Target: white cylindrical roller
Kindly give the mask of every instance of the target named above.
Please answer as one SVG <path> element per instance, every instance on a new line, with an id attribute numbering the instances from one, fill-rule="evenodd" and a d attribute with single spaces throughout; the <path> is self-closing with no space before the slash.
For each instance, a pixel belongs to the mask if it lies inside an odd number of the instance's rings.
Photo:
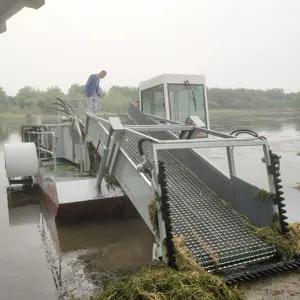
<path id="1" fill-rule="evenodd" d="M 21 177 L 32 176 L 38 176 L 38 161 L 36 147 L 34 143 L 5 143 L 4 146 L 4 151 L 6 174 L 7 178 Z"/>

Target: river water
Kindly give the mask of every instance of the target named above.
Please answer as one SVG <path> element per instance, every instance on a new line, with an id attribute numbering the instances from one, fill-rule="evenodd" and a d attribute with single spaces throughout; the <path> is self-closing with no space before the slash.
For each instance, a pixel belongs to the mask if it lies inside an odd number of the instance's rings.
<path id="1" fill-rule="evenodd" d="M 95 221 L 58 225 L 52 219 L 40 198 L 36 193 L 13 192 L 8 195 L 6 191 L 7 182 L 5 174 L 3 143 L 20 140 L 19 131 L 21 122 L 17 120 L 0 120 L 0 224 L 1 236 L 0 259 L 0 300 L 30 300 L 34 299 L 57 300 L 60 293 L 62 299 L 67 299 L 71 295 L 85 297 L 97 292 L 98 288 L 95 284 L 120 272 L 130 272 L 134 271 L 151 260 L 153 238 L 150 232 L 141 219 Z M 300 181 L 300 156 L 296 156 L 300 151 L 300 117 L 291 113 L 279 116 L 251 117 L 247 116 L 221 117 L 212 119 L 211 125 L 212 129 L 228 133 L 236 129 L 243 128 L 251 129 L 266 137 L 269 141 L 272 150 L 282 156 L 281 165 L 281 171 L 288 212 L 289 222 L 300 221 L 300 191 L 294 188 Z M 261 148 L 235 148 L 235 161 L 238 176 L 262 188 L 268 188 L 265 166 L 260 159 L 263 155 Z M 209 159 L 227 175 L 228 171 L 225 149 L 216 148 L 210 150 Z M 95 276 L 94 269 L 103 270 L 102 274 Z"/>

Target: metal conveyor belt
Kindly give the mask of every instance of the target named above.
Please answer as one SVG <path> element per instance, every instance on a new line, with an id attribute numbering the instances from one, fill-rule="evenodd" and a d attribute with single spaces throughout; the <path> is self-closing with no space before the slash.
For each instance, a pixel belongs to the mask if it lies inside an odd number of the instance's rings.
<path id="1" fill-rule="evenodd" d="M 158 159 L 165 163 L 170 210 L 170 216 L 174 235 L 180 235 L 185 237 L 187 246 L 197 261 L 208 271 L 219 270 L 223 270 L 234 267 L 255 263 L 273 258 L 276 254 L 275 248 L 265 243 L 255 236 L 250 233 L 246 221 L 235 211 L 224 204 L 215 192 L 205 184 L 191 171 L 181 162 L 176 159 L 169 151 L 164 150 L 158 152 Z M 136 165 L 141 162 L 141 157 L 138 152 L 138 145 L 139 138 L 132 133 L 126 131 L 126 135 L 123 141 L 122 148 Z M 123 125 L 135 125 L 137 123 L 127 115 L 118 115 Z M 101 118 L 108 119 L 109 115 L 102 115 Z M 147 154 L 147 142 L 145 144 L 145 151 Z M 107 127 L 107 124 L 102 124 Z"/>

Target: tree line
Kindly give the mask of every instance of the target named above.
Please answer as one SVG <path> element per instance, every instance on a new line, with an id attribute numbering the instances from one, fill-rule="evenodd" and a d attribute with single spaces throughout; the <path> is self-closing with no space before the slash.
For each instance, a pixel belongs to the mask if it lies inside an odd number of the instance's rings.
<path id="1" fill-rule="evenodd" d="M 265 90 L 245 89 L 241 88 L 235 89 L 207 88 L 208 102 L 210 109 L 276 109 L 280 110 L 285 109 L 300 109 L 300 92 L 294 93 L 285 93 L 283 89 L 273 89 Z M 74 83 L 70 87 L 66 94 L 57 86 L 50 87 L 44 91 L 28 86 L 21 88 L 18 92 L 16 96 L 8 96 L 4 89 L 0 87 L 0 113 L 7 113 L 24 114 L 28 113 L 39 114 L 50 114 L 54 111 L 49 105 L 56 101 L 56 97 L 60 97 L 68 102 L 76 108 L 80 102 L 85 102 L 83 95 L 84 85 Z M 108 112 L 122 113 L 127 112 L 129 103 L 134 103 L 138 100 L 139 96 L 138 88 L 136 87 L 114 85 L 107 91 L 102 90 L 101 111 Z"/>

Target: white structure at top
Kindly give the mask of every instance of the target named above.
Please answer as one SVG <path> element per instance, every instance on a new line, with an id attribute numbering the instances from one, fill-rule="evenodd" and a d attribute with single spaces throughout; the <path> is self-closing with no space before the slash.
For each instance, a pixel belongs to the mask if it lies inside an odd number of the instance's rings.
<path id="1" fill-rule="evenodd" d="M 38 9 L 44 5 L 45 4 L 45 0 L 1 0 L 0 3 L 0 34 L 6 31 L 6 21 L 25 7 L 36 9 Z"/>
<path id="2" fill-rule="evenodd" d="M 170 120 L 184 122 L 187 117 L 192 116 L 198 116 L 203 122 L 208 130 L 209 128 L 209 124 L 207 98 L 205 82 L 205 77 L 202 75 L 168 74 L 163 74 L 144 81 L 140 82 L 139 87 L 140 96 L 139 98 L 141 110 L 146 113 Z"/>

